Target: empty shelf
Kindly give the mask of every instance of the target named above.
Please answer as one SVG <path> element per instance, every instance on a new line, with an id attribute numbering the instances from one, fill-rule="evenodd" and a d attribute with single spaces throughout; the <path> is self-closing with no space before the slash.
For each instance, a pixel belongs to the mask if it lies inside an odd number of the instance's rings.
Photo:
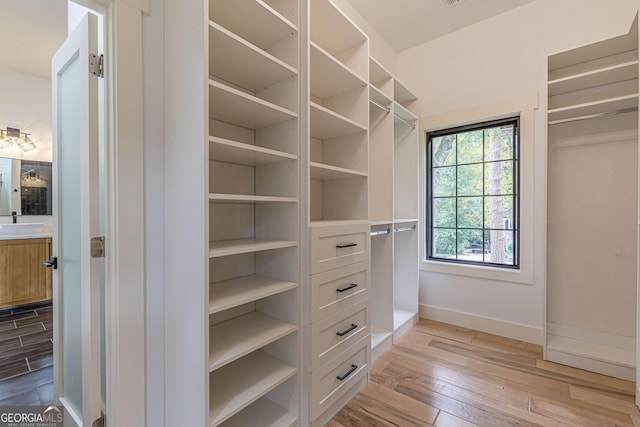
<path id="1" fill-rule="evenodd" d="M 343 52 L 349 48 L 366 42 L 367 36 L 362 32 L 339 10 L 328 0 L 314 0 L 310 2 L 311 8 L 310 14 L 311 18 L 311 25 L 310 36 L 311 40 L 333 55 Z"/>
<path id="2" fill-rule="evenodd" d="M 292 67 L 261 49 L 247 42 L 216 23 L 211 22 L 209 28 L 209 70 L 210 74 L 254 92 L 296 75 L 297 71 Z M 230 58 L 234 57 L 234 61 L 221 60 L 221 58 Z M 255 70 L 260 70 L 259 74 Z"/>
<path id="3" fill-rule="evenodd" d="M 292 119 L 297 118 L 297 114 L 292 111 L 212 80 L 209 80 L 209 116 L 218 120 L 234 124 L 251 129 L 256 129 L 265 127 Z"/>
<path id="4" fill-rule="evenodd" d="M 412 93 L 402 84 L 396 80 L 394 82 L 394 100 L 398 103 L 403 105 L 407 105 L 407 104 L 417 100 L 417 97 Z"/>
<path id="5" fill-rule="evenodd" d="M 582 104 L 553 109 L 548 110 L 548 120 L 549 124 L 555 124 L 552 122 L 562 121 L 575 118 L 606 113 L 612 113 L 619 110 L 638 107 L 638 93 L 618 97 L 590 102 Z"/>
<path id="6" fill-rule="evenodd" d="M 297 27 L 264 2 L 260 0 L 211 0 L 209 13 L 217 23 L 262 49 L 267 49 L 297 31 Z"/>
<path id="7" fill-rule="evenodd" d="M 235 240 L 215 241 L 209 243 L 209 257 L 216 257 L 261 251 L 284 248 L 297 246 L 297 241 L 281 241 L 257 239 L 237 239 Z"/>
<path id="8" fill-rule="evenodd" d="M 367 127 L 361 125 L 352 120 L 347 118 L 324 107 L 315 103 L 311 103 L 311 137 L 319 139 L 327 139 L 367 131 Z"/>
<path id="9" fill-rule="evenodd" d="M 548 95 L 552 96 L 564 93 L 586 89 L 604 85 L 638 78 L 638 60 L 633 61 L 604 68 L 578 74 L 550 81 L 548 84 Z"/>
<path id="10" fill-rule="evenodd" d="M 217 137 L 209 137 L 210 147 L 209 153 L 212 160 L 250 166 L 255 166 L 269 164 L 298 159 L 297 155 L 271 149 L 230 140 Z"/>
<path id="11" fill-rule="evenodd" d="M 296 374 L 298 369 L 260 351 L 256 351 L 221 368 L 211 373 L 209 382 L 210 392 L 210 421 L 212 426 L 217 426 Z"/>
<path id="12" fill-rule="evenodd" d="M 357 177 L 368 177 L 367 173 L 339 167 L 318 163 L 314 162 L 310 162 L 310 175 L 312 180 L 328 180 L 347 179 Z"/>
<path id="13" fill-rule="evenodd" d="M 269 203 L 273 202 L 278 203 L 293 203 L 297 202 L 297 198 L 293 197 L 272 196 L 250 195 L 229 194 L 213 193 L 209 193 L 209 200 L 213 202 L 242 203 Z"/>
<path id="14" fill-rule="evenodd" d="M 368 84 L 352 71 L 312 41 L 310 45 L 311 57 L 311 94 L 319 98 L 324 99 L 362 87 Z"/>
<path id="15" fill-rule="evenodd" d="M 371 84 L 379 87 L 381 83 L 385 83 L 393 78 L 392 74 L 388 71 L 380 64 L 374 59 L 371 57 L 369 62 L 370 66 L 369 80 Z"/>
<path id="16" fill-rule="evenodd" d="M 209 296 L 210 300 L 209 309 L 210 314 L 216 313 L 231 308 L 297 288 L 297 283 L 272 278 L 258 275 L 252 275 L 210 284 L 210 291 Z"/>
<path id="17" fill-rule="evenodd" d="M 375 86 L 369 84 L 369 96 L 371 100 L 375 101 L 385 107 L 390 108 L 392 101 L 388 96 Z"/>
<path id="18" fill-rule="evenodd" d="M 266 397 L 259 399 L 219 426 L 224 427 L 261 427 L 265 426 L 276 427 L 292 427 L 297 425 L 297 417 L 289 413 L 283 408 L 274 403 Z"/>
<path id="19" fill-rule="evenodd" d="M 257 312 L 250 313 L 210 327 L 209 369 L 213 371 L 271 343 L 297 330 L 297 326 Z"/>

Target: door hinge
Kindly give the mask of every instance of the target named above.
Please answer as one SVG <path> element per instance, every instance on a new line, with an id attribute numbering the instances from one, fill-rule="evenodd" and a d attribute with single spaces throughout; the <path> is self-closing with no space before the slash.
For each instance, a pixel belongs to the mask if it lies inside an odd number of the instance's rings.
<path id="1" fill-rule="evenodd" d="M 91 238 L 91 258 L 103 258 L 105 255 L 105 241 L 104 236 L 99 236 Z"/>
<path id="2" fill-rule="evenodd" d="M 90 73 L 96 76 L 100 77 L 104 77 L 104 55 L 89 54 L 89 69 Z"/>
<path id="3" fill-rule="evenodd" d="M 92 426 L 93 427 L 105 427 L 106 423 L 105 422 L 105 415 L 102 411 L 101 414 L 101 416 L 97 419 L 93 421 Z"/>

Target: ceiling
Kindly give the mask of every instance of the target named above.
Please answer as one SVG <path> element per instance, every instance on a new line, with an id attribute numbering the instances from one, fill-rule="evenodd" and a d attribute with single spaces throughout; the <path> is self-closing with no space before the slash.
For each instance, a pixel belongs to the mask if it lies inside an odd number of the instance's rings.
<path id="1" fill-rule="evenodd" d="M 31 75 L 50 80 L 51 66 L 51 58 L 65 39 L 67 34 L 67 0 L 0 0 L 0 15 L 2 19 L 0 27 L 0 68 Z"/>
<path id="2" fill-rule="evenodd" d="M 535 0 L 346 0 L 392 47 L 395 51 L 399 52 L 434 39 L 446 34 L 524 5 Z"/>

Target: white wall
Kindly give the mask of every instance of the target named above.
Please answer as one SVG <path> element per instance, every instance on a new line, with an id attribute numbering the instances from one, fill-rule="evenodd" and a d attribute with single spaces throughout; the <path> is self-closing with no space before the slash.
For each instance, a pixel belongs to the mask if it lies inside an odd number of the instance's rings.
<path id="1" fill-rule="evenodd" d="M 461 270 L 456 274 L 429 272 L 425 263 L 420 275 L 420 300 L 422 313 L 445 320 L 535 342 L 541 342 L 544 317 L 544 299 L 546 231 L 546 71 L 548 55 L 628 32 L 638 7 L 637 0 L 562 0 L 539 0 L 519 8 L 398 54 L 398 74 L 400 79 L 415 92 L 419 99 L 414 108 L 419 116 L 436 116 L 461 110 L 482 109 L 484 104 L 494 104 L 521 94 L 538 94 L 540 107 L 534 114 L 533 135 L 530 141 L 523 140 L 522 144 L 532 144 L 529 173 L 521 175 L 521 183 L 531 189 L 531 199 L 523 202 L 531 204 L 533 238 L 524 249 L 532 252 L 532 280 L 516 281 L 474 277 L 472 269 Z"/>
<path id="2" fill-rule="evenodd" d="M 18 128 L 23 132 L 29 133 L 37 148 L 28 152 L 24 152 L 15 145 L 0 151 L 0 157 L 16 158 L 51 162 L 52 157 L 51 144 L 52 139 L 51 110 L 51 82 L 37 77 L 0 68 L 0 128 L 5 129 L 7 127 Z"/>

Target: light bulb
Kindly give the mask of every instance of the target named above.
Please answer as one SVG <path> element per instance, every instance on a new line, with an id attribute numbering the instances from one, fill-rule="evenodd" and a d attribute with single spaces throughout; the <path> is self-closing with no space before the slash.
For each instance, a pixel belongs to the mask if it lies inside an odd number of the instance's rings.
<path id="1" fill-rule="evenodd" d="M 7 134 L 2 131 L 0 131 L 0 149 L 4 149 L 9 147 L 14 144 L 13 143 L 13 139 L 7 135 Z"/>
<path id="2" fill-rule="evenodd" d="M 25 152 L 30 151 L 36 148 L 36 146 L 30 138 L 25 133 L 24 137 L 16 140 L 16 144 Z"/>

